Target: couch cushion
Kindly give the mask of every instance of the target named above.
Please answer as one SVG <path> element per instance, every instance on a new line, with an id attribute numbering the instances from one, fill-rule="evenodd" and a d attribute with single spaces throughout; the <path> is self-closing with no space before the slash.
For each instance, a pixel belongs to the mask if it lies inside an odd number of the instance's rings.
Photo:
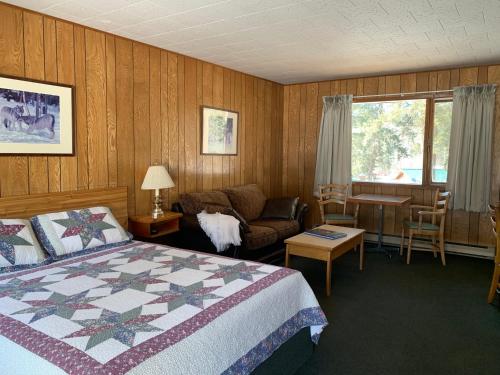
<path id="1" fill-rule="evenodd" d="M 181 194 L 179 201 L 180 204 L 184 213 L 193 215 L 201 212 L 206 206 L 210 205 L 214 205 L 227 207 L 231 207 L 231 203 L 228 198 L 223 192 L 219 191 L 211 191 L 209 192 L 197 192 Z"/>
<path id="2" fill-rule="evenodd" d="M 271 228 L 276 231 L 279 239 L 284 239 L 292 236 L 300 232 L 300 226 L 298 220 L 291 220 L 263 219 L 255 220 L 250 223 L 250 226 L 261 226 Z"/>
<path id="3" fill-rule="evenodd" d="M 283 219 L 290 220 L 295 218 L 296 208 L 299 201 L 299 197 L 287 197 L 283 198 L 275 198 L 267 200 L 263 211 L 260 217 L 262 219 Z"/>
<path id="4" fill-rule="evenodd" d="M 250 232 L 246 233 L 245 238 L 246 243 L 245 243 L 247 250 L 253 250 L 257 249 L 273 244 L 278 241 L 278 236 L 277 232 L 273 229 L 269 227 L 260 226 L 254 225 L 249 225 Z"/>
<path id="5" fill-rule="evenodd" d="M 260 188 L 255 184 L 246 185 L 237 187 L 226 188 L 224 191 L 227 195 L 234 209 L 240 213 L 248 222 L 259 218 L 264 208 L 266 201 L 266 197 Z"/>

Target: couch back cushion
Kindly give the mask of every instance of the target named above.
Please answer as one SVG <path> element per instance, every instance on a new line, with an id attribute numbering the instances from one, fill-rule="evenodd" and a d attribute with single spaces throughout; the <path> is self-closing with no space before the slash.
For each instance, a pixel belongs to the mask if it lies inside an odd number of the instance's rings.
<path id="1" fill-rule="evenodd" d="M 292 197 L 288 198 L 279 198 L 271 199 L 267 200 L 263 211 L 260 218 L 263 219 L 282 219 L 291 220 L 295 218 L 297 205 L 298 205 L 299 199 L 298 197 Z"/>
<path id="2" fill-rule="evenodd" d="M 240 214 L 241 214 L 246 221 L 251 221 L 259 218 L 264 208 L 266 201 L 266 197 L 260 188 L 255 184 L 241 186 L 228 188 L 224 189 L 224 191 L 227 195 L 234 209 Z"/>
<path id="3" fill-rule="evenodd" d="M 181 194 L 179 201 L 180 204 L 184 213 L 189 214 L 197 214 L 199 213 L 208 206 L 212 206 L 231 207 L 231 203 L 225 193 L 220 191 L 210 191 L 208 192 L 197 192 Z"/>

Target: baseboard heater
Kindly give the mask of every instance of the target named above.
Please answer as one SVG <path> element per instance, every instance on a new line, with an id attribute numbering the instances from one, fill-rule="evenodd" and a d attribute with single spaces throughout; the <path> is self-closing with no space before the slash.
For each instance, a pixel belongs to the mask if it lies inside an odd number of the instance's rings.
<path id="1" fill-rule="evenodd" d="M 474 246 L 445 242 L 445 252 L 447 253 L 488 259 L 494 259 L 495 250 L 493 246 L 488 247 L 484 246 Z M 431 240 L 421 239 L 414 239 L 413 242 L 412 249 L 419 251 L 432 251 L 430 244 L 431 244 Z M 401 236 L 383 235 L 383 242 L 388 245 L 398 247 L 400 246 Z M 377 241 L 377 233 L 366 232 L 365 237 L 365 242 L 376 243 Z M 405 237 L 405 251 L 407 247 L 408 239 Z"/>

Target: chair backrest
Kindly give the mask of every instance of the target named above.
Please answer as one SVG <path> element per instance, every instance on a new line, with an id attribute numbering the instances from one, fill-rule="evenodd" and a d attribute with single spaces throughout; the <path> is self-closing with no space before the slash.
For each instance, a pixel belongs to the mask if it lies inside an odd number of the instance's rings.
<path id="1" fill-rule="evenodd" d="M 490 219 L 492 226 L 492 232 L 495 238 L 495 264 L 500 267 L 500 240 L 498 236 L 498 231 L 500 227 L 497 222 L 497 218 L 500 214 L 500 203 L 499 206 L 495 207 L 491 205 L 490 204 L 488 208 L 489 210 Z"/>
<path id="2" fill-rule="evenodd" d="M 346 212 L 347 200 L 349 189 L 349 185 L 337 184 L 326 184 L 324 185 L 319 185 L 319 201 L 320 207 L 327 204 L 332 203 L 339 204 L 343 206 L 343 213 L 345 216 Z"/>
<path id="3" fill-rule="evenodd" d="M 489 205 L 488 208 L 490 219 L 490 220 L 492 227 L 492 231 L 495 238 L 497 238 L 498 234 L 497 233 L 496 213 L 496 208 L 492 205 Z"/>
<path id="4" fill-rule="evenodd" d="M 440 229 L 444 230 L 444 228 L 449 201 L 451 197 L 451 192 L 445 191 L 441 191 L 438 189 L 436 189 L 434 200 L 434 207 L 433 205 L 434 212 L 439 212 L 445 214 L 440 216 L 440 221 L 439 223 Z M 432 221 L 433 224 L 436 224 L 436 218 L 437 217 L 433 216 Z"/>

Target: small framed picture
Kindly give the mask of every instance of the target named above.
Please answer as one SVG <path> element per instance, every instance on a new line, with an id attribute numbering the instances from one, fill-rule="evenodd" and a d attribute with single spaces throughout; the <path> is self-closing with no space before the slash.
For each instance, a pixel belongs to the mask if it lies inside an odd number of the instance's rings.
<path id="1" fill-rule="evenodd" d="M 201 154 L 223 155 L 237 155 L 238 151 L 238 134 L 239 116 L 238 112 L 205 106 L 202 106 L 202 137 Z"/>
<path id="2" fill-rule="evenodd" d="M 0 76 L 0 154 L 31 154 L 54 155 L 74 155 L 73 101 L 73 87 L 71 86 Z"/>

